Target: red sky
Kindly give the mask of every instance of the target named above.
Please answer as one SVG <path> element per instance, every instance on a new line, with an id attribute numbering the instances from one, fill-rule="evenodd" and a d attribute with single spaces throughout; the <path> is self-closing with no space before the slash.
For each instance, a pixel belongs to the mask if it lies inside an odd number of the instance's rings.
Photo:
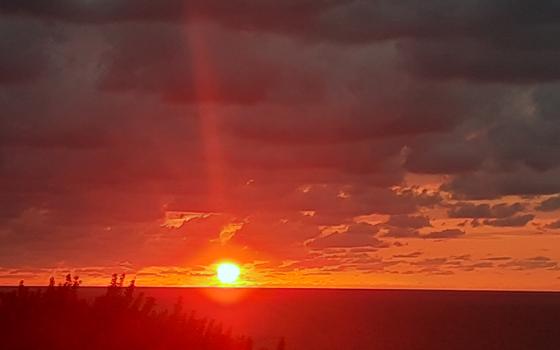
<path id="1" fill-rule="evenodd" d="M 243 266 L 242 285 L 560 290 L 560 147 L 558 39 L 560 20 L 555 2 L 543 1 L 529 7 L 518 1 L 410 1 L 406 6 L 390 1 L 240 1 L 118 0 L 109 2 L 53 0 L 0 4 L 0 284 L 14 284 L 24 279 L 30 284 L 45 284 L 50 276 L 78 273 L 86 285 L 105 284 L 111 272 L 125 272 L 136 277 L 139 285 L 214 285 L 213 264 L 227 258 Z"/>

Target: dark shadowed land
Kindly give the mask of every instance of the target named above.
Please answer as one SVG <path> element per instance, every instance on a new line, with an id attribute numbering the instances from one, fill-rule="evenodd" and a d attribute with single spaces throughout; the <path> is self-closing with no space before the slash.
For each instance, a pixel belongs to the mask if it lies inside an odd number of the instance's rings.
<path id="1" fill-rule="evenodd" d="M 168 342 L 179 341 L 202 342 L 185 344 L 184 349 L 259 349 L 264 346 L 272 350 L 279 348 L 279 339 L 285 335 L 285 348 L 291 350 L 376 350 L 454 350 L 493 349 L 507 350 L 560 349 L 560 293 L 528 292 L 485 292 L 386 290 L 296 289 L 156 288 L 136 288 L 135 294 L 143 293 L 154 298 L 155 306 L 146 301 L 140 309 L 132 307 L 134 316 L 122 312 L 122 305 L 112 304 L 105 288 L 80 288 L 76 292 L 76 299 L 84 298 L 96 307 L 87 309 L 82 302 L 73 301 L 67 306 L 52 308 L 25 307 L 26 314 L 16 317 L 18 323 L 11 322 L 4 305 L 1 310 L 2 338 L 14 340 L 16 345 L 34 340 L 41 344 L 40 349 L 95 349 L 99 342 L 121 349 L 180 349 Z M 253 344 L 247 337 L 236 337 L 225 331 L 231 325 L 233 334 L 251 334 Z M 188 320 L 180 329 L 176 320 L 179 313 Z M 221 321 L 222 329 L 217 322 L 209 323 L 202 316 Z M 16 288 L 11 297 L 7 299 L 12 304 L 17 293 Z M 60 328 L 64 322 L 72 324 L 70 329 Z M 145 308 L 151 306 L 152 317 L 147 316 Z M 49 294 L 48 289 L 42 288 L 43 298 Z M 177 300 L 183 301 L 178 314 Z M 126 291 L 123 287 L 121 301 L 125 299 Z M 71 328 L 85 331 L 76 333 Z"/>
<path id="2" fill-rule="evenodd" d="M 106 350 L 127 349 L 143 350 L 168 349 L 237 350 L 251 350 L 255 347 L 250 337 L 233 335 L 231 327 L 226 328 L 215 320 L 196 316 L 193 311 L 185 313 L 182 298 L 178 298 L 172 308 L 156 307 L 156 299 L 141 292 L 137 294 L 134 280 L 125 288 L 123 275 L 119 278 L 115 273 L 110 284 L 103 293 L 87 298 L 80 294 L 80 281 L 78 277 L 66 276 L 65 282 L 57 285 L 52 277 L 48 287 L 30 289 L 21 282 L 16 290 L 7 290 L 0 295 L 0 336 L 2 349 L 63 349 L 102 349 Z M 284 339 L 278 340 L 277 349 L 284 349 Z"/>

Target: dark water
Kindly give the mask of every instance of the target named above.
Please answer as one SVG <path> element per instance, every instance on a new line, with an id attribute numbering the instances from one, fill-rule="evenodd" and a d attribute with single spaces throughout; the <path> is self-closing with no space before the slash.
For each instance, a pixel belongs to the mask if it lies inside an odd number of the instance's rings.
<path id="1" fill-rule="evenodd" d="M 286 338 L 287 349 L 300 350 L 310 350 L 393 349 L 397 350 L 432 349 L 560 349 L 560 293 L 484 292 L 375 290 L 295 289 L 215 289 L 193 288 L 138 288 L 138 292 L 155 297 L 161 307 L 170 307 L 181 296 L 187 309 L 196 310 L 199 316 L 207 316 L 222 322 L 226 326 L 232 326 L 234 332 L 253 336 L 258 346 L 273 346 L 281 335 Z M 89 298 L 104 292 L 104 288 L 81 288 L 82 295 Z"/>

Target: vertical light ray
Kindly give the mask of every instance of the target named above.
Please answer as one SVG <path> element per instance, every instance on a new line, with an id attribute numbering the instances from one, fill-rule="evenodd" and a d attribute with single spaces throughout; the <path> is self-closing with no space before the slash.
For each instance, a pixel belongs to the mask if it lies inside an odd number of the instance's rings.
<path id="1" fill-rule="evenodd" d="M 208 38 L 203 28 L 190 24 L 186 28 L 186 39 L 191 57 L 193 86 L 196 99 L 194 103 L 197 110 L 203 153 L 203 160 L 207 176 L 207 200 L 208 208 L 212 210 L 219 210 L 223 206 L 225 185 L 224 180 L 224 161 L 222 141 L 220 133 L 219 118 L 217 112 L 216 101 L 224 91 L 220 91 L 219 77 L 213 68 L 212 62 L 214 58 L 208 45 Z"/>

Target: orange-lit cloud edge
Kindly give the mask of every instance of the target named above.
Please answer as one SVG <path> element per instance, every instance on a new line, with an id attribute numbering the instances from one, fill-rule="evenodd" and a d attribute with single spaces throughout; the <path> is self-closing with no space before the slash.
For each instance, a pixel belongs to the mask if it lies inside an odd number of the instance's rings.
<path id="1" fill-rule="evenodd" d="M 71 267 L 62 262 L 57 267 L 1 269 L 0 285 L 15 285 L 21 278 L 29 285 L 44 285 L 51 275 L 61 280 L 67 272 L 81 277 L 84 286 L 106 286 L 111 273 L 126 273 L 128 280 L 135 279 L 137 285 L 151 287 L 288 288 L 354 288 L 377 289 L 439 289 L 462 290 L 560 290 L 558 274 L 560 255 L 554 248 L 559 244 L 560 235 L 545 234 L 546 226 L 555 220 L 556 213 L 543 213 L 532 219 L 533 233 L 525 227 L 503 229 L 469 224 L 465 218 L 450 219 L 443 208 L 433 208 L 420 213 L 431 218 L 430 225 L 419 230 L 421 236 L 448 230 L 464 230 L 468 226 L 468 233 L 456 238 L 384 238 L 384 244 L 377 247 L 367 246 L 314 248 L 313 241 L 349 234 L 351 225 L 322 226 L 319 235 L 303 243 L 306 253 L 301 259 L 283 260 L 281 256 L 261 252 L 254 248 L 234 243 L 234 237 L 250 219 L 226 221 L 213 232 L 204 232 L 205 244 L 180 265 L 169 265 L 137 267 L 127 261 L 110 266 Z M 167 212 L 160 225 L 171 233 L 181 229 L 186 237 L 190 234 L 189 226 L 195 221 L 203 222 L 212 217 L 230 217 L 223 213 Z M 242 268 L 239 280 L 231 284 L 223 284 L 216 277 L 216 265 L 222 262 L 233 262 Z M 382 226 L 391 219 L 389 215 L 369 215 L 355 218 L 355 225 Z M 474 204 L 510 205 L 524 201 L 526 206 L 538 206 L 538 201 L 514 197 L 497 200 L 481 200 Z M 301 216 L 313 216 L 313 211 L 304 211 Z M 432 189 L 428 184 L 426 190 Z"/>

